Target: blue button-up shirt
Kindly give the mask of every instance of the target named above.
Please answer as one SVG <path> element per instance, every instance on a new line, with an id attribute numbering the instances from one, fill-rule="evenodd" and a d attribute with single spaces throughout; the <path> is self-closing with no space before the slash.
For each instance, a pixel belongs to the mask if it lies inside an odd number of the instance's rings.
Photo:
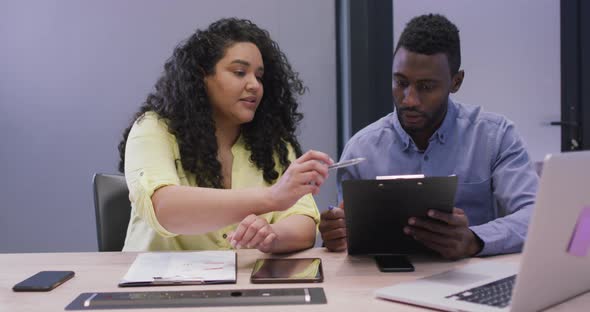
<path id="1" fill-rule="evenodd" d="M 455 174 L 458 178 L 458 186 L 454 206 L 464 210 L 468 218 L 471 230 L 483 240 L 484 246 L 479 255 L 489 255 L 521 251 L 524 241 L 538 185 L 538 177 L 523 143 L 516 131 L 513 123 L 502 116 L 482 111 L 480 107 L 463 105 L 449 100 L 447 113 L 440 127 L 431 137 L 427 148 L 423 151 L 419 150 L 407 132 L 403 129 L 395 112 L 391 113 L 363 129 L 353 136 L 346 145 L 340 161 L 361 157 L 368 159 L 356 166 L 339 169 L 338 176 L 339 199 L 342 200 L 342 192 L 341 181 L 351 179 L 373 179 L 377 176 L 386 175 L 421 174 L 428 176 L 446 176 Z"/>

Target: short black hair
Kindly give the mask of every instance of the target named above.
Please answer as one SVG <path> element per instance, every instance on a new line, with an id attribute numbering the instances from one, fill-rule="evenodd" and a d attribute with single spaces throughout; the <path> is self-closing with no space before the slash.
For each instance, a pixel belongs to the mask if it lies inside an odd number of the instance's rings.
<path id="1" fill-rule="evenodd" d="M 420 54 L 431 55 L 439 53 L 444 53 L 447 57 L 452 75 L 456 74 L 459 70 L 461 62 L 459 31 L 457 27 L 444 16 L 439 14 L 428 14 L 415 17 L 408 22 L 399 39 L 395 50 L 394 55 L 401 46 L 409 51 Z"/>

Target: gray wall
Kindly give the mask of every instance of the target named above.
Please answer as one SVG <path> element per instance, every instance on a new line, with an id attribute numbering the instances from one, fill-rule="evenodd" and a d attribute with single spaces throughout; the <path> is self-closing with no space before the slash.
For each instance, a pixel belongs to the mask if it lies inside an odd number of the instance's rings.
<path id="1" fill-rule="evenodd" d="M 334 0 L 275 1 L 271 0 L 205 0 L 193 1 L 99 0 L 89 1 L 67 0 L 5 0 L 0 3 L 0 252 L 75 251 L 96 251 L 95 221 L 90 179 L 95 172 L 115 172 L 118 159 L 117 144 L 132 115 L 153 86 L 174 46 L 197 28 L 205 27 L 218 18 L 232 16 L 248 18 L 270 31 L 310 90 L 301 100 L 305 118 L 300 129 L 300 139 L 304 148 L 326 151 L 336 160 L 336 126 L 335 27 Z M 321 208 L 334 203 L 336 198 L 335 178 L 331 178 L 316 199 Z"/>
<path id="2" fill-rule="evenodd" d="M 559 121 L 561 112 L 560 43 L 560 0 L 504 0 L 484 1 L 462 0 L 394 0 L 394 43 L 397 39 L 408 21 L 415 16 L 427 13 L 439 13 L 446 16 L 457 25 L 460 31 L 462 50 L 462 67 L 465 71 L 465 79 L 461 90 L 452 97 L 463 103 L 482 106 L 486 110 L 503 114 L 516 123 L 517 129 L 523 138 L 533 160 L 538 161 L 542 160 L 546 153 L 556 153 L 560 151 L 561 143 L 561 128 L 547 125 L 551 121 Z"/>

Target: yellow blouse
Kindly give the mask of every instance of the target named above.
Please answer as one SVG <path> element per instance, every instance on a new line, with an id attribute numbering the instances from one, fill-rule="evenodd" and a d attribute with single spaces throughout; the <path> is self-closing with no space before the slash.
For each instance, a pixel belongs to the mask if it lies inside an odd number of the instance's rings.
<path id="1" fill-rule="evenodd" d="M 179 235 L 166 230 L 157 220 L 152 203 L 151 197 L 158 188 L 169 185 L 197 186 L 194 173 L 185 172 L 180 159 L 179 147 L 175 136 L 168 132 L 167 121 L 160 118 L 155 112 L 148 112 L 141 120 L 134 123 L 126 143 L 125 166 L 125 177 L 130 192 L 129 196 L 132 206 L 131 215 L 123 251 L 199 250 L 233 249 L 226 238 L 229 233 L 236 229 L 237 224 L 232 224 L 212 232 L 200 235 Z M 250 160 L 250 153 L 246 148 L 241 136 L 232 147 L 231 151 L 233 155 L 232 178 L 232 189 L 269 186 L 264 180 L 262 173 Z M 312 195 L 307 193 L 294 206 L 284 211 L 267 213 L 262 215 L 270 224 L 275 223 L 292 215 L 305 215 L 311 217 L 317 225 L 319 221 L 319 213 Z M 289 158 L 292 162 L 296 155 L 289 145 Z M 194 207 L 197 212 L 199 207 Z"/>

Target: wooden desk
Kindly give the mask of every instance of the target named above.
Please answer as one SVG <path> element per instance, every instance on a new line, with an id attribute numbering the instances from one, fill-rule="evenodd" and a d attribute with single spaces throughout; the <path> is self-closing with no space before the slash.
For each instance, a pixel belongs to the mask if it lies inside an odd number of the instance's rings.
<path id="1" fill-rule="evenodd" d="M 324 265 L 325 282 L 317 284 L 251 284 L 248 279 L 256 258 L 269 257 L 255 250 L 238 250 L 238 284 L 196 286 L 147 287 L 118 289 L 117 283 L 124 275 L 135 258 L 136 253 L 44 253 L 22 254 L 0 254 L 0 311 L 60 311 L 82 292 L 145 291 L 162 290 L 202 290 L 219 289 L 291 287 L 311 286 L 324 288 L 328 304 L 318 305 L 227 307 L 204 308 L 211 311 L 387 311 L 425 311 L 420 308 L 374 298 L 373 291 L 378 288 L 440 272 L 467 264 L 482 261 L 519 261 L 520 255 L 499 256 L 485 259 L 474 258 L 455 262 L 444 262 L 425 259 L 412 259 L 417 271 L 409 273 L 380 273 L 371 257 L 352 257 L 344 253 L 331 253 L 321 247 L 286 256 L 290 257 L 321 257 Z M 16 293 L 11 290 L 13 285 L 29 276 L 43 270 L 73 270 L 76 274 L 74 278 L 50 292 L 26 292 Z M 590 305 L 590 294 L 588 293 L 553 308 L 549 311 L 586 311 Z M 149 309 L 149 311 L 170 311 L 174 309 Z M 191 308 L 179 308 L 178 311 L 189 311 Z M 120 311 L 140 311 L 138 310 L 116 310 Z"/>

